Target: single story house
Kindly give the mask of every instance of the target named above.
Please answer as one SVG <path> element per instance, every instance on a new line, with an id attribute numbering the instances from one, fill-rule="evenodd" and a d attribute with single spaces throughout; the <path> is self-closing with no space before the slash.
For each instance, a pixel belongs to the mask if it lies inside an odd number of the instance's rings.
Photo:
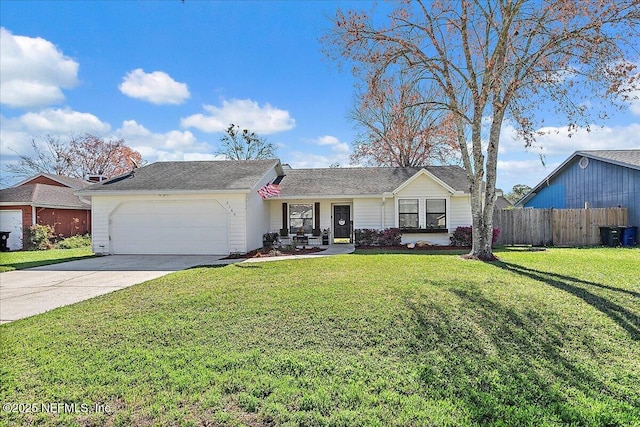
<path id="1" fill-rule="evenodd" d="M 468 226 L 472 223 L 469 187 L 465 171 L 457 166 L 429 166 L 422 168 L 350 168 L 292 169 L 274 160 L 159 162 L 132 170 L 129 174 L 92 185 L 76 192 L 82 199 L 92 202 L 93 250 L 99 254 L 218 254 L 243 253 L 261 247 L 263 234 L 269 232 L 315 235 L 322 229 L 328 230 L 331 243 L 348 242 L 353 239 L 353 230 L 366 228 L 381 229 L 395 227 L 403 229 L 403 242 L 425 240 L 440 244 L 449 244 L 449 235 L 459 226 Z"/>
<path id="2" fill-rule="evenodd" d="M 635 226 L 640 226 L 640 149 L 630 150 L 608 150 L 576 151 L 547 177 L 534 188 L 515 205 L 527 208 L 545 208 L 568 209 L 584 208 L 587 203 L 590 208 L 624 207 L 628 210 L 628 225 Z"/>
<path id="3" fill-rule="evenodd" d="M 23 242 L 26 237 L 26 231 L 32 224 L 51 225 L 54 229 L 56 234 L 64 237 L 91 232 L 91 203 L 82 202 L 73 192 L 85 187 L 91 183 L 82 180 L 63 176 L 41 173 L 17 184 L 12 187 L 0 190 L 0 231 L 11 233 L 7 241 L 7 245 L 10 250 L 19 250 L 23 248 Z"/>

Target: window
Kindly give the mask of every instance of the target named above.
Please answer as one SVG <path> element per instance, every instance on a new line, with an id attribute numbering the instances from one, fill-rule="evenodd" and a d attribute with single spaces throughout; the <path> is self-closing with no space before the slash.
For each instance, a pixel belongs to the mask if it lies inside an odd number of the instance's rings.
<path id="1" fill-rule="evenodd" d="M 426 199 L 426 228 L 446 228 L 446 199 Z"/>
<path id="2" fill-rule="evenodd" d="M 419 228 L 419 205 L 417 199 L 408 199 L 402 200 L 401 198 L 398 202 L 399 228 Z"/>
<path id="3" fill-rule="evenodd" d="M 291 233 L 297 233 L 300 229 L 306 234 L 312 233 L 313 225 L 313 204 L 289 204 L 289 224 Z"/>

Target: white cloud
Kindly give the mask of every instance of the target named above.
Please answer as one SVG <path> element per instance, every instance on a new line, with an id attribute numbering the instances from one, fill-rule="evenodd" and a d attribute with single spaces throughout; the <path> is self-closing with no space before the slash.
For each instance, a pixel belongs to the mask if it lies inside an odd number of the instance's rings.
<path id="1" fill-rule="evenodd" d="M 318 145 L 325 146 L 330 146 L 331 151 L 337 155 L 348 155 L 352 152 L 350 146 L 346 143 L 342 142 L 337 138 L 333 136 L 327 135 L 318 138 L 312 141 L 313 142 Z"/>
<path id="2" fill-rule="evenodd" d="M 351 150 L 348 144 L 342 142 L 334 136 L 326 135 L 309 141 L 316 145 L 329 148 L 330 153 L 314 153 L 295 151 L 291 153 L 292 159 L 288 162 L 295 168 L 305 168 L 328 167 L 333 164 L 337 163 L 344 167 L 350 165 L 350 158 Z"/>
<path id="3" fill-rule="evenodd" d="M 0 28 L 0 79 L 1 103 L 13 107 L 26 107 L 48 105 L 61 102 L 65 99 L 62 89 L 69 89 L 75 87 L 78 83 L 77 75 L 79 64 L 72 59 L 66 56 L 54 45 L 50 42 L 41 38 L 36 38 L 14 35 L 4 28 Z"/>
<path id="4" fill-rule="evenodd" d="M 599 127 L 593 126 L 590 132 L 585 128 L 578 128 L 570 138 L 566 127 L 542 127 L 538 130 L 546 133 L 542 136 L 538 136 L 534 145 L 527 150 L 547 156 L 560 155 L 567 156 L 575 151 L 584 150 L 615 149 L 629 149 L 640 148 L 640 123 L 631 123 L 625 126 L 609 127 Z M 523 140 L 516 138 L 516 131 L 512 125 L 506 122 L 502 129 L 500 154 L 525 151 Z"/>
<path id="5" fill-rule="evenodd" d="M 201 160 L 209 159 L 216 155 L 211 154 L 212 148 L 209 144 L 199 141 L 197 139 L 192 132 L 175 130 L 163 133 L 155 133 L 146 128 L 134 120 L 128 120 L 123 122 L 122 127 L 115 131 L 116 136 L 124 139 L 127 145 L 140 152 L 145 160 L 151 162 L 155 161 L 178 160 Z"/>
<path id="6" fill-rule="evenodd" d="M 290 115 L 288 111 L 276 108 L 267 103 L 261 106 L 256 102 L 249 99 L 241 100 L 233 99 L 229 101 L 223 100 L 221 107 L 210 105 L 202 106 L 208 114 L 194 114 L 181 120 L 182 127 L 192 127 L 208 133 L 219 132 L 226 130 L 230 124 L 236 124 L 242 128 L 246 128 L 258 134 L 271 134 L 292 129 L 295 125 L 295 120 Z"/>
<path id="7" fill-rule="evenodd" d="M 127 96 L 160 105 L 163 104 L 180 104 L 190 97 L 189 89 L 186 83 L 181 83 L 174 80 L 167 74 L 161 71 L 155 71 L 150 73 L 146 73 L 141 69 L 135 69 L 124 76 L 123 81 L 119 86 L 120 91 Z"/>
<path id="8" fill-rule="evenodd" d="M 52 134 L 69 135 L 83 133 L 90 133 L 100 137 L 110 131 L 110 124 L 101 121 L 98 117 L 90 113 L 82 113 L 66 108 L 64 109 L 46 109 L 39 112 L 32 112 L 24 114 L 17 119 L 23 128 L 33 134 L 38 135 L 47 133 Z"/>

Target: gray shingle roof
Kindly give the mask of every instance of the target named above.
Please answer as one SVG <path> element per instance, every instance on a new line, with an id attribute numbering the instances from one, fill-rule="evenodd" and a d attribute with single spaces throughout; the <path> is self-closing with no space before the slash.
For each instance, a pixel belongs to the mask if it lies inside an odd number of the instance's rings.
<path id="1" fill-rule="evenodd" d="M 634 149 L 630 150 L 595 150 L 579 151 L 574 154 L 581 155 L 617 164 L 630 167 L 636 169 L 640 169 L 640 149 Z"/>
<path id="2" fill-rule="evenodd" d="M 42 184 L 29 184 L 20 186 L 8 188 L 0 190 L 0 200 L 3 204 L 10 203 L 18 205 L 30 205 L 80 209 L 90 209 L 90 205 L 81 201 L 76 195 L 75 197 L 73 188 Z"/>
<path id="3" fill-rule="evenodd" d="M 131 174 L 125 175 L 92 185 L 83 189 L 78 193 L 87 193 L 107 191 L 190 191 L 245 190 L 252 189 L 268 170 L 279 164 L 279 160 L 275 159 L 268 160 L 226 161 L 191 161 L 157 162 L 137 169 Z"/>
<path id="4" fill-rule="evenodd" d="M 312 169 L 293 169 L 284 171 L 286 175 L 281 184 L 281 197 L 348 195 L 380 195 L 386 192 L 392 192 L 417 173 L 423 168 L 418 167 L 406 168 L 379 167 L 371 168 L 334 168 Z M 426 166 L 425 169 L 457 191 L 469 192 L 469 184 L 464 170 L 457 166 Z"/>

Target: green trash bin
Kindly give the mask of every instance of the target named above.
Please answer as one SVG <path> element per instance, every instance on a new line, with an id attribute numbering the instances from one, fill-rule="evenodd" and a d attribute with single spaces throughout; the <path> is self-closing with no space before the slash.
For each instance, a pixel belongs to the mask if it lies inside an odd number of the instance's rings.
<path id="1" fill-rule="evenodd" d="M 613 247 L 620 246 L 621 241 L 620 240 L 622 227 L 604 227 L 600 227 L 600 233 L 601 241 L 602 245 L 607 246 Z"/>

